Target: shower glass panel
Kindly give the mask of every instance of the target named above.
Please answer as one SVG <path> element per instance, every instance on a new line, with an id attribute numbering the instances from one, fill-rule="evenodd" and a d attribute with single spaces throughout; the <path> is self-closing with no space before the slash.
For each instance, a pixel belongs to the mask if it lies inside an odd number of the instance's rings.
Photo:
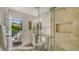
<path id="1" fill-rule="evenodd" d="M 40 21 L 42 24 L 41 34 L 42 40 L 45 44 L 45 47 L 44 47 L 47 51 L 52 49 L 51 44 L 52 42 L 51 39 L 52 41 L 51 36 L 51 20 L 50 22 L 51 17 L 49 16 L 51 16 L 49 12 L 48 14 L 49 10 L 49 8 L 40 8 Z M 44 11 L 41 10 L 44 9 Z"/>

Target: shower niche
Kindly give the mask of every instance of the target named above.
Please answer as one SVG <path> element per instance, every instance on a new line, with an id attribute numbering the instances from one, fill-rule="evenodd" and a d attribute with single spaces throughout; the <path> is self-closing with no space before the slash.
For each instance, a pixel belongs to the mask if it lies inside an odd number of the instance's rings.
<path id="1" fill-rule="evenodd" d="M 65 22 L 67 23 L 62 23 L 56 24 L 56 32 L 59 33 L 72 33 L 72 22 Z"/>

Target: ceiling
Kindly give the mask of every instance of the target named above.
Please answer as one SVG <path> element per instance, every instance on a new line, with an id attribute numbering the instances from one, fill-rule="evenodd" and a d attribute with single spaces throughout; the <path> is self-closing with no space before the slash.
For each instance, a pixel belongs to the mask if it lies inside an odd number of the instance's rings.
<path id="1" fill-rule="evenodd" d="M 35 16 L 39 15 L 38 14 L 38 10 L 34 7 L 10 7 L 10 9 L 24 13 Z M 41 7 L 40 10 L 40 14 L 43 14 L 48 12 L 49 11 L 49 7 Z"/>

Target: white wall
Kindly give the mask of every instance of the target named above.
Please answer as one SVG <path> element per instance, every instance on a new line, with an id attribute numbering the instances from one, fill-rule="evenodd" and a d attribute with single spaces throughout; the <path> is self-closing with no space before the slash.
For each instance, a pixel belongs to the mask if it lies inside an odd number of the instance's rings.
<path id="1" fill-rule="evenodd" d="M 23 30 L 22 35 L 22 39 L 23 43 L 22 41 L 23 45 L 31 43 L 31 39 L 28 39 L 31 37 L 29 36 L 30 34 L 28 23 L 30 20 L 33 21 L 37 20 L 36 19 L 36 17 L 31 15 L 26 14 L 15 11 L 11 10 L 9 10 L 10 17 L 14 17 L 21 18 L 23 21 Z"/>

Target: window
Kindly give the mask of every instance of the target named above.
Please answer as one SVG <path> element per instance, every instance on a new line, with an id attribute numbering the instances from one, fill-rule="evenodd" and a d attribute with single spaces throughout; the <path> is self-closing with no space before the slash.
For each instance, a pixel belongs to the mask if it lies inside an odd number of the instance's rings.
<path id="1" fill-rule="evenodd" d="M 12 36 L 13 36 L 21 32 L 22 30 L 22 19 L 18 18 L 12 18 Z"/>

